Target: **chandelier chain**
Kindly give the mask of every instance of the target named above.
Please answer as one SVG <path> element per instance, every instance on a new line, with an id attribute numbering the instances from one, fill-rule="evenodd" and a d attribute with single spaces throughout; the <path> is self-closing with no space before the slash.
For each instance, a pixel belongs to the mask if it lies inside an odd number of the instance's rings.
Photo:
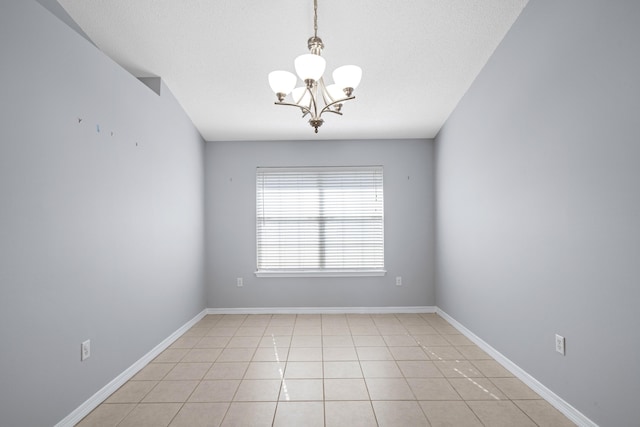
<path id="1" fill-rule="evenodd" d="M 314 0 L 314 37 L 317 37 L 318 26 L 317 23 L 317 0 Z"/>

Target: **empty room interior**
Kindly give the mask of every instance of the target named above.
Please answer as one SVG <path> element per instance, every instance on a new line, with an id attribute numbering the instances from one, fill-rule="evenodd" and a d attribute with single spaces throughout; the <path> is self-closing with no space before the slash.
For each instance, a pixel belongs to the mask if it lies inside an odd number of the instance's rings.
<path id="1" fill-rule="evenodd" d="M 82 426 L 636 426 L 640 425 L 640 146 L 637 127 L 640 122 L 640 1 L 521 0 L 400 2 L 319 0 L 151 2 L 56 0 L 3 0 L 0 4 L 0 426 Z M 316 61 L 321 50 L 327 67 L 323 77 L 303 77 L 295 56 Z M 271 89 L 270 71 L 293 70 L 290 89 Z M 362 81 L 341 84 L 341 64 L 359 65 Z"/>

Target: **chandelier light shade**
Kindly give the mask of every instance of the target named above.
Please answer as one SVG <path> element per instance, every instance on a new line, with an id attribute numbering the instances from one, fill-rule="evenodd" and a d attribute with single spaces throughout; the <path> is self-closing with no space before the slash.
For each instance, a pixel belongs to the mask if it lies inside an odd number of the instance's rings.
<path id="1" fill-rule="evenodd" d="M 322 41 L 317 35 L 317 0 L 314 0 L 314 34 L 307 43 L 310 53 L 298 56 L 294 61 L 294 65 L 297 76 L 290 72 L 281 70 L 271 72 L 268 77 L 269 83 L 277 98 L 276 105 L 284 105 L 297 107 L 301 109 L 303 117 L 310 116 L 309 122 L 318 134 L 318 129 L 324 122 L 322 115 L 327 112 L 342 115 L 341 109 L 344 102 L 355 98 L 353 92 L 360 82 L 362 75 L 362 71 L 360 67 L 353 65 L 344 65 L 334 70 L 332 74 L 334 84 L 325 85 L 323 75 L 326 68 L 326 60 L 320 55 L 324 46 Z M 303 84 L 297 88 L 298 76 Z"/>
<path id="2" fill-rule="evenodd" d="M 297 80 L 296 76 L 290 72 L 284 71 L 274 71 L 269 74 L 269 83 L 273 91 L 277 94 L 282 94 L 285 96 L 292 91 L 296 84 Z"/>
<path id="3" fill-rule="evenodd" d="M 296 72 L 303 81 L 311 80 L 315 81 L 320 79 L 326 67 L 326 60 L 320 56 L 311 54 L 305 54 L 297 57 L 294 61 Z"/>
<path id="4" fill-rule="evenodd" d="M 334 70 L 332 75 L 335 83 L 337 86 L 343 88 L 343 90 L 351 92 L 346 95 L 350 95 L 360 82 L 362 75 L 362 71 L 360 67 L 353 65 L 346 65 L 338 68 Z"/>

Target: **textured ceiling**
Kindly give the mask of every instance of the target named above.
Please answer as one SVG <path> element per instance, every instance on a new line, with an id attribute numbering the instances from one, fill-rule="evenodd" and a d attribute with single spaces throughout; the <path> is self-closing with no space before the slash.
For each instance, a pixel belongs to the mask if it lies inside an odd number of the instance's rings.
<path id="1" fill-rule="evenodd" d="M 344 105 L 344 116 L 328 115 L 317 136 L 296 108 L 272 105 L 275 99 L 266 77 L 271 70 L 282 69 L 294 72 L 293 61 L 296 56 L 307 52 L 306 41 L 313 32 L 313 2 L 309 0 L 182 0 L 59 0 L 60 4 L 99 48 L 137 77 L 160 76 L 178 100 L 206 140 L 358 139 L 381 138 L 431 138 L 435 136 L 524 7 L 528 0 L 419 0 L 393 1 L 367 0 L 318 0 L 318 35 L 324 40 L 328 75 L 340 65 L 355 64 L 363 68 L 363 80 L 355 92 L 356 99 Z"/>

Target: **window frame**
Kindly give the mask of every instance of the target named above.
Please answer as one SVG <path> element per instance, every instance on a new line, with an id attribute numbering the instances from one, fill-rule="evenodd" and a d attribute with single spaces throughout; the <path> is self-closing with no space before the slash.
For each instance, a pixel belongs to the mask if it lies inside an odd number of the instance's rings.
<path id="1" fill-rule="evenodd" d="M 256 207 L 255 211 L 256 261 L 256 269 L 255 273 L 256 277 L 373 277 L 386 275 L 385 263 L 384 214 L 384 168 L 380 165 L 374 166 L 340 166 L 286 167 L 260 167 L 256 168 Z M 260 243 L 258 206 L 259 178 L 260 173 L 296 172 L 297 171 L 303 173 L 318 172 L 319 174 L 323 173 L 356 171 L 360 172 L 367 171 L 380 174 L 380 195 L 382 199 L 380 206 L 381 210 L 380 221 L 380 243 L 382 254 L 381 256 L 382 266 L 377 268 L 372 267 L 354 268 L 328 268 L 284 269 L 260 269 Z"/>

